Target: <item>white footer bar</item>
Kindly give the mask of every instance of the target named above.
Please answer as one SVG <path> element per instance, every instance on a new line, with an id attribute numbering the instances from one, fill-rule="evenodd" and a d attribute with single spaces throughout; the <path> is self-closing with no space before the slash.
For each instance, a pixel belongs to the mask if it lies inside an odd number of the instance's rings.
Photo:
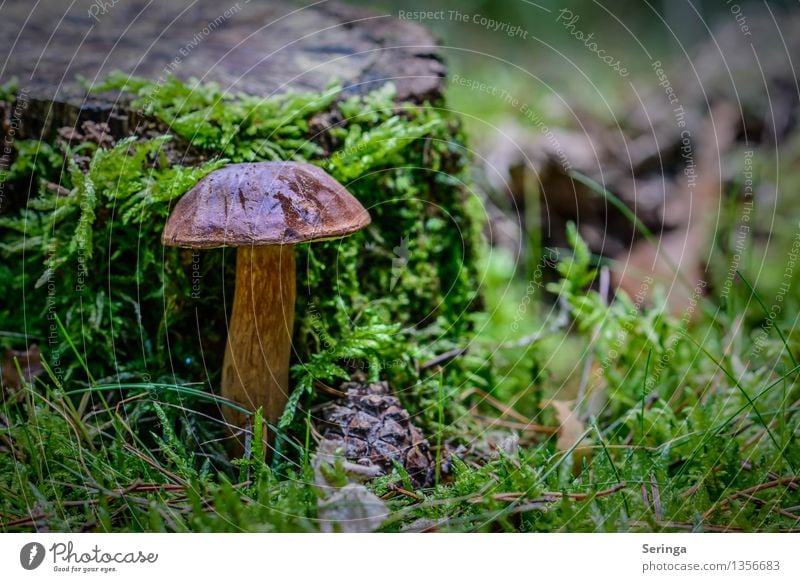
<path id="1" fill-rule="evenodd" d="M 182 580 L 171 576 L 189 575 L 225 582 L 257 580 L 317 580 L 324 582 L 367 580 L 378 582 L 422 582 L 430 580 L 495 580 L 502 582 L 513 580 L 705 580 L 800 580 L 800 534 L 389 534 L 377 535 L 355 534 L 324 535 L 296 534 L 0 534 L 0 580 L 111 580 L 115 581 Z"/>

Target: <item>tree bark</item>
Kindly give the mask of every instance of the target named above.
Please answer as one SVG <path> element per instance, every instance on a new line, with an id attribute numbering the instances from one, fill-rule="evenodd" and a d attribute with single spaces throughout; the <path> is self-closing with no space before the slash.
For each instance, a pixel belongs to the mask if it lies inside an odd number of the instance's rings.
<path id="1" fill-rule="evenodd" d="M 320 91 L 337 79 L 348 93 L 365 93 L 391 81 L 396 84 L 398 100 L 434 100 L 441 97 L 444 71 L 432 36 L 419 25 L 334 2 L 324 2 L 305 9 L 288 0 L 172 0 L 168 2 L 76 0 L 68 3 L 58 0 L 40 0 L 36 2 L 7 2 L 0 7 L 0 49 L 7 61 L 0 68 L 0 84 L 17 77 L 27 103 L 16 138 L 50 137 L 62 126 L 79 127 L 84 121 L 107 122 L 114 137 L 128 136 L 143 119 L 129 105 L 131 96 L 115 92 L 99 94 L 90 92 L 76 80 L 80 74 L 91 86 L 115 71 L 160 81 L 170 74 L 186 81 L 191 78 L 218 83 L 227 93 L 243 92 L 264 97 L 292 90 L 303 92 Z"/>

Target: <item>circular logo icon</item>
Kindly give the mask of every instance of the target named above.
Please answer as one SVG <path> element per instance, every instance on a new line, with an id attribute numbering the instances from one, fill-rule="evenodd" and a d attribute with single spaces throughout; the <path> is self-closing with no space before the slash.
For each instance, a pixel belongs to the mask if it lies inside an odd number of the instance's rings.
<path id="1" fill-rule="evenodd" d="M 27 570 L 33 570 L 40 566 L 45 557 L 45 549 L 43 545 L 37 542 L 30 542 L 23 546 L 20 552 L 20 562 L 23 568 Z"/>

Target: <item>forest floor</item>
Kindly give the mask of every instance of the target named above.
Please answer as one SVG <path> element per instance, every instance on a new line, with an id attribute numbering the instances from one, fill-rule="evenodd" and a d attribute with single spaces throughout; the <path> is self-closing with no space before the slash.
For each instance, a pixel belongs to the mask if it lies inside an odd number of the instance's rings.
<path id="1" fill-rule="evenodd" d="M 371 482 L 358 479 L 336 449 L 321 452 L 311 404 L 323 398 L 314 379 L 340 380 L 336 359 L 312 359 L 312 377 L 294 376 L 302 390 L 283 426 L 282 447 L 265 460 L 256 446 L 245 459 L 229 458 L 220 442 L 224 435 L 214 397 L 191 381 L 173 383 L 135 375 L 97 376 L 109 363 L 85 348 L 80 325 L 54 318 L 55 333 L 62 341 L 61 365 L 71 370 L 65 383 L 51 355 L 7 351 L 0 425 L 0 528 L 4 531 L 437 531 L 800 531 L 800 336 L 798 330 L 798 228 L 788 219 L 773 229 L 770 244 L 783 255 L 765 266 L 756 248 L 745 252 L 726 287 L 727 268 L 709 294 L 696 296 L 685 313 L 674 315 L 657 300 L 647 306 L 622 295 L 612 302 L 591 285 L 607 267 L 570 227 L 567 246 L 546 256 L 550 275 L 520 276 L 515 257 L 501 248 L 480 244 L 473 266 L 480 282 L 481 308 L 467 313 L 465 330 L 428 351 L 429 335 L 404 330 L 402 337 L 377 314 L 351 337 L 340 337 L 337 358 L 371 363 L 401 360 L 415 382 L 391 385 L 428 442 L 436 465 L 433 481 L 416 487 L 401 463 Z M 122 149 L 91 149 L 87 176 L 126 185 L 145 179 L 113 155 L 130 156 L 127 142 Z M 430 113 L 397 121 L 393 111 L 371 120 L 377 141 L 402 130 L 411 142 L 443 125 Z M 171 199 L 160 183 L 192 184 L 200 175 L 159 169 L 149 192 Z M 729 255 L 737 222 L 723 218 L 713 244 Z M 14 314 L 0 326 L 5 345 L 12 346 L 27 331 Z M 18 248 L 6 237 L 1 278 L 12 287 L 17 277 L 9 261 Z M 787 163 L 782 187 L 800 185 L 800 172 Z M 132 185 L 127 218 L 144 211 Z M 418 364 L 448 351 L 451 356 L 421 372 Z M 227 158 L 247 155 L 247 143 L 236 141 Z M 83 184 L 76 173 L 65 187 L 80 193 Z M 150 161 L 156 148 L 143 152 L 125 160 Z M 329 170 L 345 172 L 349 167 L 339 158 Z M 253 442 L 260 442 L 261 423 L 256 420 Z M 131 218 L 133 232 L 149 225 Z M 375 149 L 376 159 L 396 153 Z M 43 203 L 36 210 L 53 211 Z"/>

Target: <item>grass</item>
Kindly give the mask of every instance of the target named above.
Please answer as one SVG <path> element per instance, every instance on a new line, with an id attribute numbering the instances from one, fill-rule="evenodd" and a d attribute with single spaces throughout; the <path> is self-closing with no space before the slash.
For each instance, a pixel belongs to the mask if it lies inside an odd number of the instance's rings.
<path id="1" fill-rule="evenodd" d="M 392 305 L 379 293 L 381 286 L 358 287 L 358 270 L 342 271 L 343 300 L 366 321 L 364 328 L 341 323 L 339 307 L 319 303 L 322 315 L 302 329 L 307 358 L 293 369 L 295 392 L 291 411 L 274 430 L 281 436 L 269 464 L 262 459 L 263 418 L 254 412 L 250 455 L 234 460 L 226 452 L 221 406 L 235 406 L 208 389 L 214 381 L 189 372 L 155 374 L 146 382 L 120 361 L 121 373 L 100 375 L 109 363 L 84 345 L 109 326 L 125 326 L 121 305 L 97 295 L 96 321 L 55 317 L 60 366 L 71 371 L 60 376 L 52 350 L 43 354 L 44 373 L 17 388 L 3 384 L 0 421 L 0 529 L 6 531 L 320 531 L 319 503 L 350 479 L 342 462 L 322 463 L 317 455 L 311 405 L 322 398 L 313 385 L 316 378 L 335 384 L 350 372 L 345 362 L 357 360 L 380 378 L 387 378 L 433 446 L 437 462 L 435 486 L 414 491 L 402 467 L 365 485 L 387 506 L 381 531 L 797 531 L 800 527 L 800 447 L 797 335 L 791 314 L 798 310 L 798 281 L 793 280 L 780 315 L 770 316 L 768 294 L 744 271 L 733 281 L 732 301 L 711 295 L 687 327 L 658 304 L 641 310 L 623 295 L 610 305 L 591 288 L 597 262 L 572 228 L 570 249 L 560 249 L 557 278 L 545 294 L 515 273 L 514 261 L 501 250 L 482 247 L 467 266 L 475 276 L 460 289 L 481 284 L 482 310 L 467 311 L 462 295 L 452 308 L 459 323 L 442 335 L 441 321 L 402 331 L 392 316 L 426 299 L 414 294 L 439 252 L 434 234 L 447 231 L 432 218 L 420 232 L 432 240 L 412 261 Z M 166 204 L 181 194 L 162 185 L 177 178 L 185 188 L 200 176 L 173 168 L 142 171 L 153 152 L 145 143 L 140 156 L 118 167 L 111 152 L 98 154 L 87 174 L 99 184 L 119 179 L 132 198 L 118 200 L 134 217 L 153 202 L 137 193 L 143 182 Z M 367 140 L 362 130 L 341 131 L 342 144 L 389 164 L 409 153 L 395 140 L 382 149 L 385 138 L 404 126 L 409 143 L 443 127 L 443 121 L 426 111 L 417 122 L 379 115 L 380 131 Z M 222 111 L 204 98 L 202 106 L 223 116 L 221 136 L 210 123 L 197 144 L 216 145 L 227 156 L 258 157 L 252 135 L 238 143 L 234 120 L 239 102 Z M 572 407 L 574 436 L 565 445 L 557 412 L 545 404 L 553 399 Z M 4 312 L 0 335 L 7 346 L 28 336 L 11 312 Z M 399 188 L 408 206 L 421 193 L 409 173 L 378 185 Z M 270 151 L 284 154 L 290 146 L 313 158 L 313 148 L 301 140 L 302 130 L 293 127 L 289 142 L 272 143 Z M 417 363 L 466 346 L 470 349 L 442 366 L 422 371 Z M 328 169 L 350 177 L 368 170 L 333 157 Z M 175 361 L 200 361 L 202 353 L 174 340 Z M 293 118 L 291 100 L 263 106 L 269 117 Z M 0 276 L 13 280 L 7 257 L 14 257 L 10 234 L 5 239 Z M 319 277 L 329 256 L 323 248 L 319 258 L 309 252 L 309 268 Z M 178 99 L 196 99 L 177 87 L 175 100 L 154 113 L 173 116 Z M 132 218 L 116 227 L 135 234 L 141 225 Z M 62 253 L 74 234 L 60 223 Z M 774 244 L 789 248 L 791 231 L 777 234 Z M 177 126 L 191 138 L 193 112 Z M 355 261 L 361 246 L 353 246 L 339 259 Z M 384 360 L 403 362 L 399 371 L 380 367 Z M 155 321 L 148 339 L 157 338 L 165 324 Z M 174 299 L 162 288 L 155 302 Z M 735 339 L 729 333 L 737 320 L 742 324 Z M 169 268 L 175 257 L 159 258 Z M 131 281 L 114 279 L 122 289 Z M 133 333 L 135 349 L 143 340 Z"/>
<path id="2" fill-rule="evenodd" d="M 453 459 L 452 475 L 431 489 L 416 491 L 413 497 L 398 492 L 391 481 L 407 485 L 400 472 L 371 484 L 391 510 L 381 530 L 427 529 L 465 531 L 796 531 L 800 478 L 792 468 L 797 462 L 798 402 L 787 403 L 797 392 L 790 350 L 735 377 L 712 352 L 724 340 L 720 335 L 709 337 L 701 323 L 695 323 L 652 396 L 641 391 L 676 325 L 662 312 L 651 330 L 643 313 L 633 322 L 628 344 L 608 374 L 608 402 L 569 449 L 558 451 L 551 436 L 522 431 L 519 448 L 481 458 L 476 452 L 487 433 L 472 414 L 465 413 L 446 434 L 450 446 L 462 445 L 462 452 Z M 252 460 L 228 464 L 224 451 L 204 435 L 220 434 L 219 420 L 203 406 L 211 396 L 187 386 L 133 383 L 128 385 L 92 383 L 89 388 L 67 390 L 41 378 L 5 400 L 0 440 L 6 453 L 1 460 L 3 531 L 51 530 L 72 531 L 317 531 L 316 507 L 324 492 L 314 483 L 309 415 L 302 440 L 288 439 L 300 452 L 297 464 L 284 464 L 279 471 Z M 595 294 L 571 286 L 585 277 L 590 265 L 576 252 L 569 277 L 559 284 L 570 303 L 581 306 L 577 327 L 587 318 L 611 329 L 627 316 L 621 303 L 606 306 Z M 519 364 L 548 356 L 531 350 L 492 371 L 497 394 L 520 373 Z M 591 433 L 596 440 L 589 460 L 575 468 L 573 454 Z M 546 396 L 558 396 L 566 383 L 554 377 L 541 386 Z M 440 381 L 434 428 L 441 428 L 446 395 Z M 175 423 L 192 423 L 191 439 L 178 439 Z M 776 331 L 771 341 L 787 347 L 794 336 Z M 530 422 L 555 425 L 555 420 L 542 410 Z M 641 370 L 624 367 L 643 353 L 647 359 Z M 679 399 L 666 398 L 677 385 L 683 387 Z M 477 404 L 482 417 L 489 415 L 491 406 Z M 602 337 L 597 346 L 600 360 L 607 346 Z M 577 333 L 588 343 L 592 328 Z M 437 430 L 435 439 L 439 445 L 446 431 Z M 180 404 L 180 416 L 165 411 Z M 169 393 L 179 397 L 179 404 L 164 398 Z M 488 309 L 509 309 L 505 301 Z M 617 385 L 613 379 L 620 375 L 627 380 Z M 713 398 L 707 391 L 713 377 Z M 699 358 L 692 346 L 708 356 Z"/>

